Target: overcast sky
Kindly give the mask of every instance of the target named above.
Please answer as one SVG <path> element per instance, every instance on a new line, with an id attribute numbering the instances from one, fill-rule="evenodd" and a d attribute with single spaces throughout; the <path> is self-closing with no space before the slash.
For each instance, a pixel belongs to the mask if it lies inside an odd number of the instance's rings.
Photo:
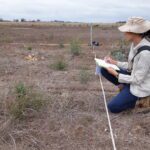
<path id="1" fill-rule="evenodd" d="M 32 20 L 33 19 L 40 19 L 44 21 L 59 20 L 67 21 L 88 22 L 109 22 L 120 21 L 125 20 L 131 16 L 141 16 L 145 18 L 150 20 L 150 0 L 0 0 L 0 18 L 7 19 L 12 19 L 10 20 L 24 18 Z"/>

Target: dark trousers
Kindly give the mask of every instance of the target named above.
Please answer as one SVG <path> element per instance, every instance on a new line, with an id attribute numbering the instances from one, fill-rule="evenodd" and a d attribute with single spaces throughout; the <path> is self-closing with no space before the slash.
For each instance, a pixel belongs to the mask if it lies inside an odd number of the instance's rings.
<path id="1" fill-rule="evenodd" d="M 132 108 L 134 108 L 137 100 L 138 100 L 138 97 L 134 96 L 130 91 L 130 84 L 124 84 L 123 83 L 124 87 L 121 91 L 121 92 L 111 99 L 109 103 L 108 102 L 108 107 L 109 111 L 111 111 L 113 113 L 118 113 L 126 110 Z M 102 68 L 101 67 L 101 72 L 102 76 L 103 76 L 109 81 L 115 85 L 119 85 L 121 83 L 119 83 L 117 78 L 110 74 L 106 69 Z M 131 74 L 125 70 L 120 69 L 122 70 L 118 71 L 123 74 Z"/>

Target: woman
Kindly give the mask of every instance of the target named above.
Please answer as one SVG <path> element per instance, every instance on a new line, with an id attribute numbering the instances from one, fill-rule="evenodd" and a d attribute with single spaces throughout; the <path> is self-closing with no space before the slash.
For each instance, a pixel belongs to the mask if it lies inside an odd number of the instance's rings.
<path id="1" fill-rule="evenodd" d="M 150 22 L 143 19 L 144 18 L 137 17 L 133 17 L 128 20 L 126 24 L 120 27 L 119 26 L 119 30 L 125 34 L 125 39 L 128 41 L 132 42 L 132 43 L 128 59 L 128 62 L 120 62 L 115 60 L 110 57 L 106 57 L 105 60 L 110 63 L 113 64 L 117 65 L 120 69 L 120 71 L 118 72 L 111 68 L 106 68 L 108 69 L 101 68 L 100 72 L 105 78 L 114 84 L 118 86 L 123 86 L 122 90 L 120 92 L 117 96 L 113 97 L 111 101 L 108 103 L 108 107 L 111 112 L 114 113 L 118 113 L 128 109 L 134 108 L 137 100 L 140 98 L 149 96 L 150 94 Z"/>

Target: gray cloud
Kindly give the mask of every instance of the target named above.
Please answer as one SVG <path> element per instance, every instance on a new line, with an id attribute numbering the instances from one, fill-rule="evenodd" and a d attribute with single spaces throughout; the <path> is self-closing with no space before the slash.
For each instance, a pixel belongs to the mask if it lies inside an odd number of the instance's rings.
<path id="1" fill-rule="evenodd" d="M 77 21 L 86 22 L 110 22 L 122 20 L 126 20 L 128 17 L 133 16 L 141 16 L 147 18 L 145 19 L 150 19 L 149 13 L 150 7 L 150 1 L 148 0 L 127 0 L 123 1 L 117 0 L 67 0 L 56 0 L 58 1 L 50 0 L 0 0 L 0 18 L 9 19 L 22 18 L 31 19 L 51 20 Z"/>

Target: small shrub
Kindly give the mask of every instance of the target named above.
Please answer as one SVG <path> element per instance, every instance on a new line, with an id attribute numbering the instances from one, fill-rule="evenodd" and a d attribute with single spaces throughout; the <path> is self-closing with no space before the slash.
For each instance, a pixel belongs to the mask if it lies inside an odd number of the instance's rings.
<path id="1" fill-rule="evenodd" d="M 27 46 L 27 50 L 31 51 L 32 49 L 33 48 L 29 46 L 28 48 Z"/>
<path id="2" fill-rule="evenodd" d="M 79 74 L 80 83 L 83 84 L 85 84 L 89 81 L 90 77 L 89 72 L 86 70 L 81 70 Z"/>
<path id="3" fill-rule="evenodd" d="M 20 82 L 20 83 L 17 84 L 15 88 L 17 96 L 19 97 L 27 95 L 26 94 L 27 90 L 24 84 Z"/>
<path id="4" fill-rule="evenodd" d="M 21 17 L 21 22 L 26 22 L 26 19 L 22 18 Z"/>
<path id="5" fill-rule="evenodd" d="M 40 110 L 46 103 L 46 102 L 43 98 L 43 96 L 35 92 L 33 92 L 33 90 L 26 87 L 25 86 L 23 83 L 19 83 L 16 87 L 15 89 L 16 91 L 16 96 L 14 101 L 10 106 L 9 111 L 10 109 L 10 115 L 15 119 L 24 119 L 26 117 L 25 114 L 28 109 L 31 110 L 40 111 Z"/>
<path id="6" fill-rule="evenodd" d="M 59 48 L 61 48 L 61 49 L 65 47 L 63 43 L 59 43 Z"/>
<path id="7" fill-rule="evenodd" d="M 53 69 L 62 71 L 65 70 L 66 70 L 67 66 L 66 62 L 62 59 L 57 60 L 54 64 L 51 65 L 51 66 Z"/>
<path id="8" fill-rule="evenodd" d="M 79 41 L 77 40 L 73 40 L 72 42 L 71 40 L 70 47 L 71 53 L 73 56 L 77 56 L 80 55 L 81 51 L 81 46 Z"/>

